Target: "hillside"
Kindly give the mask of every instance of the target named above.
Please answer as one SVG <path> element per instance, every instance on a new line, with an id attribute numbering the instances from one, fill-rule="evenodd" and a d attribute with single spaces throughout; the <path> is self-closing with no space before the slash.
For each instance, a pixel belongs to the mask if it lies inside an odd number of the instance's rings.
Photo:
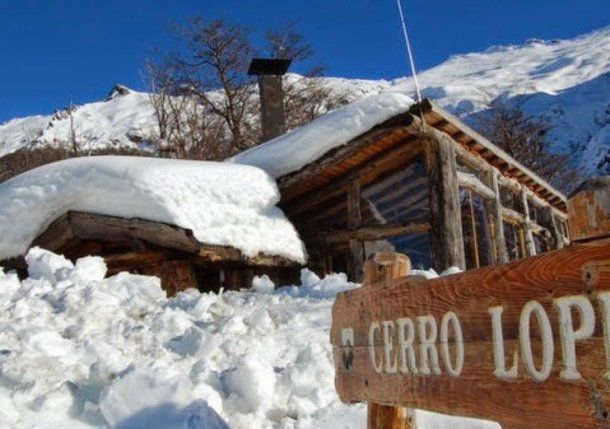
<path id="1" fill-rule="evenodd" d="M 483 52 L 453 56 L 441 64 L 420 74 L 423 94 L 476 127 L 476 119 L 485 109 L 484 100 L 499 97 L 509 103 L 520 103 L 527 112 L 547 118 L 554 126 L 551 136 L 555 150 L 572 152 L 574 167 L 587 176 L 610 171 L 610 50 L 610 26 L 570 40 L 531 40 L 520 46 L 492 47 Z M 155 116 L 147 94 L 117 86 L 106 100 L 75 107 L 72 116 L 75 134 L 82 150 L 87 151 L 110 147 L 133 148 L 146 148 L 157 134 Z M 27 146 L 67 145 L 71 131 L 70 116 L 66 110 L 60 110 L 52 115 L 15 119 L 0 125 L 0 157 Z M 325 84 L 335 92 L 350 101 L 384 91 L 401 92 L 414 96 L 413 78 L 402 78 L 391 81 L 360 80 L 337 78 L 324 78 Z"/>

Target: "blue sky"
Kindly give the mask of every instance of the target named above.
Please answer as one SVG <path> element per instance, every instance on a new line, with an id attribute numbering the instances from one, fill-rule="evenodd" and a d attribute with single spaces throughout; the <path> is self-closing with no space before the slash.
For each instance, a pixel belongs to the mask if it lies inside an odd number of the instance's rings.
<path id="1" fill-rule="evenodd" d="M 155 54 L 155 48 L 168 49 L 176 44 L 168 25 L 172 22 L 182 22 L 194 15 L 212 18 L 224 17 L 263 31 L 296 20 L 301 31 L 314 48 L 318 61 L 325 65 L 327 75 L 364 78 L 393 78 L 408 74 L 395 0 L 250 0 L 0 0 L 0 122 L 13 117 L 49 112 L 67 105 L 71 96 L 76 104 L 103 98 L 116 82 L 138 89 L 143 89 L 142 64 L 146 58 Z M 451 54 L 482 50 L 492 45 L 521 43 L 529 38 L 568 38 L 610 24 L 610 2 L 606 0 L 443 0 L 437 1 L 403 0 L 415 52 L 418 69 L 426 69 L 443 61 Z"/>

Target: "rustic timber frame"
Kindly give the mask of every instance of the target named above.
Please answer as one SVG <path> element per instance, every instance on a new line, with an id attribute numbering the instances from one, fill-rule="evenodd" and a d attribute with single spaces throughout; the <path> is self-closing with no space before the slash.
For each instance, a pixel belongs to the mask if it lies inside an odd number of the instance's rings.
<path id="1" fill-rule="evenodd" d="M 227 246 L 211 245 L 199 242 L 190 230 L 172 225 L 135 218 L 130 219 L 73 211 L 61 216 L 33 241 L 32 246 L 38 246 L 63 255 L 72 260 L 88 255 L 104 256 L 110 274 L 126 271 L 159 277 L 165 290 L 171 295 L 188 288 L 204 290 L 217 290 L 222 287 L 235 288 L 250 287 L 252 277 L 257 274 L 267 274 L 279 282 L 292 280 L 294 271 L 298 264 L 283 257 L 260 254 L 253 257 L 246 256 L 238 249 Z M 25 260 L 21 257 L 3 262 L 3 266 L 25 272 Z"/>
<path id="2" fill-rule="evenodd" d="M 483 201 L 488 222 L 491 253 L 490 259 L 493 264 L 508 262 L 516 257 L 532 256 L 543 251 L 562 248 L 567 242 L 567 220 L 565 196 L 521 164 L 456 118 L 427 99 L 415 106 L 408 111 L 396 116 L 328 153 L 300 170 L 280 178 L 278 182 L 282 195 L 281 207 L 299 231 L 310 255 L 310 267 L 321 273 L 346 270 L 351 280 L 362 281 L 362 264 L 367 254 L 367 242 L 377 243 L 400 236 L 422 234 L 427 236 L 432 268 L 443 270 L 454 265 L 463 269 L 480 267 L 480 258 L 474 258 L 476 265 L 466 266 L 465 250 L 478 254 L 482 249 L 466 249 L 460 206 L 465 195 L 475 195 Z M 428 197 L 428 210 L 424 217 L 401 222 L 389 222 L 373 225 L 364 223 L 366 199 L 362 196 L 368 186 L 391 172 L 401 172 L 418 160 L 423 160 Z M 519 231 L 517 249 L 508 249 L 505 232 L 513 224 Z M 501 202 L 508 192 L 516 205 L 507 206 Z M 409 186 L 408 182 L 396 183 L 392 186 Z M 422 179 L 414 176 L 413 181 Z"/>

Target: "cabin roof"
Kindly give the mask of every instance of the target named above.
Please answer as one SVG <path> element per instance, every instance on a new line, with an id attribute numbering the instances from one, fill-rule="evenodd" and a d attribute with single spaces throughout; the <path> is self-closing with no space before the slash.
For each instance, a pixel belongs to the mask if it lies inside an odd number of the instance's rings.
<path id="1" fill-rule="evenodd" d="M 300 263 L 306 262 L 305 249 L 294 227 L 276 205 L 280 197 L 275 181 L 262 170 L 247 166 L 222 163 L 137 157 L 102 156 L 71 159 L 49 164 L 29 171 L 0 184 L 0 260 L 22 256 L 35 240 L 39 241 L 46 230 L 53 229 L 60 235 L 72 235 L 77 239 L 102 239 L 114 232 L 132 243 L 140 240 L 164 247 L 178 249 L 185 245 L 193 252 L 212 247 L 237 250 L 246 260 L 255 261 L 261 255 L 280 257 Z M 69 225 L 62 229 L 60 220 L 69 212 L 81 212 L 81 216 L 69 216 Z M 237 254 L 223 252 L 235 259 Z M 98 217 L 83 217 L 82 213 Z"/>
<path id="2" fill-rule="evenodd" d="M 457 144 L 496 168 L 504 175 L 521 183 L 541 198 L 560 210 L 566 212 L 566 196 L 543 179 L 454 116 L 427 99 L 423 101 L 421 107 L 396 93 L 384 93 L 363 99 L 325 115 L 294 131 L 235 156 L 229 161 L 259 166 L 277 178 L 282 194 L 283 208 L 300 196 L 311 193 L 331 184 L 336 188 L 340 186 L 347 173 L 351 176 L 356 172 L 365 172 L 368 164 L 375 166 L 383 162 L 392 162 L 392 157 L 387 157 L 388 153 L 403 154 L 407 151 L 416 149 L 417 145 L 413 143 L 411 149 L 405 147 L 405 143 L 412 143 L 430 136 L 422 126 L 419 116 L 422 111 L 426 124 L 447 135 Z M 373 105 L 371 118 L 367 118 L 367 104 Z M 344 119 L 353 114 L 352 122 Z M 340 131 L 329 131 L 333 126 Z"/>
<path id="3" fill-rule="evenodd" d="M 421 104 L 421 110 L 419 104 L 414 105 L 409 109 L 412 114 L 419 115 L 422 111 L 427 124 L 447 134 L 455 141 L 472 153 L 479 156 L 495 167 L 504 175 L 514 179 L 521 183 L 545 200 L 565 210 L 566 196 L 551 185 L 542 178 L 497 146 L 453 115 L 428 99 L 424 99 Z"/>

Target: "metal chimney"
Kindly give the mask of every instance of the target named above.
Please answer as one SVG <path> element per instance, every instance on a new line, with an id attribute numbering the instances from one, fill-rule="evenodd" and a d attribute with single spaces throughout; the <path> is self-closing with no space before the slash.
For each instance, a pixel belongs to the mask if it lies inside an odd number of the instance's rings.
<path id="1" fill-rule="evenodd" d="M 272 59 L 254 58 L 252 61 L 248 70 L 248 75 L 254 75 L 258 76 L 261 109 L 262 127 L 262 141 L 268 141 L 285 133 L 285 122 L 284 95 L 282 85 L 282 76 L 286 74 L 291 64 L 292 59 Z"/>

